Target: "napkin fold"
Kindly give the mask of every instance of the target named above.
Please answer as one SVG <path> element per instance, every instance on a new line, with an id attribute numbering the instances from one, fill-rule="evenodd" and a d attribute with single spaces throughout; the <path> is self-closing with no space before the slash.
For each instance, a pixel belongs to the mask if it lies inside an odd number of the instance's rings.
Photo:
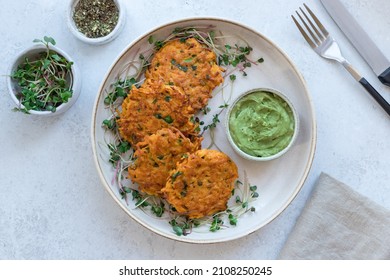
<path id="1" fill-rule="evenodd" d="M 346 185 L 326 174 L 322 173 L 319 178 L 311 196 L 297 221 L 280 254 L 278 259 L 325 260 L 369 260 L 390 259 L 390 211 L 358 193 Z"/>

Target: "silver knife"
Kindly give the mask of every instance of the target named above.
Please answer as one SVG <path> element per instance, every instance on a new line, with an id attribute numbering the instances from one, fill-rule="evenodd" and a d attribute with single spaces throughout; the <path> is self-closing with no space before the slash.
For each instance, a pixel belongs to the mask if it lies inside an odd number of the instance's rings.
<path id="1" fill-rule="evenodd" d="M 369 36 L 358 23 L 339 0 L 320 0 L 330 15 L 346 36 L 354 46 L 369 65 L 382 83 L 390 87 L 390 61 L 375 44 Z"/>

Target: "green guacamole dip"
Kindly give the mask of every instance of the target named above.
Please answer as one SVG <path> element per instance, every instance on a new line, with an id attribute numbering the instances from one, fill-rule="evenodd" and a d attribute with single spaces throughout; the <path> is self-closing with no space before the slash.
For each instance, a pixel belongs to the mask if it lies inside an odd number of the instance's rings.
<path id="1" fill-rule="evenodd" d="M 231 136 L 236 145 L 244 152 L 250 155 L 260 157 L 266 157 L 276 154 L 285 148 L 291 141 L 294 131 L 295 122 L 293 113 L 289 105 L 279 96 L 271 92 L 263 91 L 257 91 L 247 94 L 237 102 L 231 111 L 228 123 Z"/>

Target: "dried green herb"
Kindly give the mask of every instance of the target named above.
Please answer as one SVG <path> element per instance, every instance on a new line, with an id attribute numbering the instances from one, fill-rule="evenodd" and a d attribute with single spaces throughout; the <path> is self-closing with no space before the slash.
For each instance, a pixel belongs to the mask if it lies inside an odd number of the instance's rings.
<path id="1" fill-rule="evenodd" d="M 106 36 L 113 31 L 118 22 L 119 14 L 118 8 L 113 0 L 81 0 L 76 4 L 73 15 L 73 19 L 79 31 L 87 37 L 92 38 L 97 38 Z"/>

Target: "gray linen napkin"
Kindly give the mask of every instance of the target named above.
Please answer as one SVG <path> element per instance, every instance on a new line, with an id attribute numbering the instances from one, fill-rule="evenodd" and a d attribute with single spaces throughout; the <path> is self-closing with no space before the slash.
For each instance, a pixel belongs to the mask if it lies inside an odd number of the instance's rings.
<path id="1" fill-rule="evenodd" d="M 333 260 L 384 259 L 390 259 L 390 211 L 358 193 L 349 187 L 326 174 L 322 172 L 309 200 L 279 255 L 279 259 L 297 259 L 308 260 L 312 259 Z"/>

